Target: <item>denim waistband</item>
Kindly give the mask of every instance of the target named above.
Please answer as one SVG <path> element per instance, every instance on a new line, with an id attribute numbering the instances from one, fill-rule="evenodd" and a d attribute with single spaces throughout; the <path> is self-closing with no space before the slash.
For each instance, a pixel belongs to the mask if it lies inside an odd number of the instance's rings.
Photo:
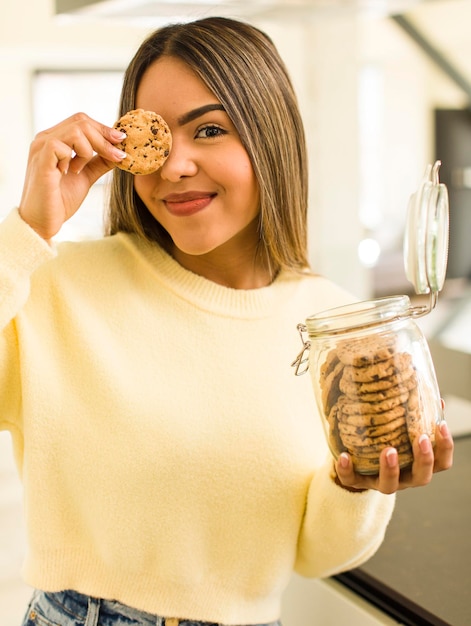
<path id="1" fill-rule="evenodd" d="M 30 605 L 28 614 L 23 626 L 35 626 L 42 623 L 40 619 L 36 619 L 38 614 L 46 620 L 66 626 L 128 626 L 132 623 L 132 626 L 225 626 L 221 623 L 197 621 L 185 618 L 166 617 L 156 615 L 130 607 L 119 602 L 101 599 L 79 593 L 71 590 L 56 592 L 36 592 Z M 240 625 L 238 626 L 281 626 L 281 622 L 272 622 L 264 624 Z"/>

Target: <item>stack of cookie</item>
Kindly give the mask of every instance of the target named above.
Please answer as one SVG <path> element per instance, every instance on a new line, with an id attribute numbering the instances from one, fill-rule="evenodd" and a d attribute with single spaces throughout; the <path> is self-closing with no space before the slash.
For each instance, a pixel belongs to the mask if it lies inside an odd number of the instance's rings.
<path id="1" fill-rule="evenodd" d="M 324 415 L 328 421 L 330 445 L 336 456 L 345 451 L 351 455 L 356 470 L 361 473 L 377 473 L 379 469 L 379 455 L 383 448 L 393 446 L 398 451 L 400 467 L 409 466 L 413 460 L 412 443 L 423 428 L 417 375 L 409 353 L 398 349 L 396 335 L 370 337 L 340 342 L 329 353 L 320 370 L 320 382 Z"/>

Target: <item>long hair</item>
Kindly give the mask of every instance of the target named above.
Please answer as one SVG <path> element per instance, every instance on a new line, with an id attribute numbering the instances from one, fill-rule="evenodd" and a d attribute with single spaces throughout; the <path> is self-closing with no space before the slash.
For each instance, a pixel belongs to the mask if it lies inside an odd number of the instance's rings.
<path id="1" fill-rule="evenodd" d="M 259 223 L 260 241 L 274 270 L 285 269 L 303 269 L 307 267 L 307 161 L 304 130 L 295 94 L 286 68 L 270 38 L 257 28 L 240 21 L 218 17 L 210 17 L 189 23 L 169 25 L 154 32 L 140 46 L 125 73 L 120 103 L 120 116 L 134 108 L 137 90 L 144 73 L 150 65 L 164 55 L 180 59 L 197 75 L 221 103 L 236 129 L 251 161 L 260 191 L 260 214 Z M 134 176 L 116 167 L 113 174 L 106 225 L 106 234 L 113 234 L 120 231 L 137 233 L 157 242 L 165 248 L 169 246 L 169 235 L 149 212 L 134 190 Z"/>

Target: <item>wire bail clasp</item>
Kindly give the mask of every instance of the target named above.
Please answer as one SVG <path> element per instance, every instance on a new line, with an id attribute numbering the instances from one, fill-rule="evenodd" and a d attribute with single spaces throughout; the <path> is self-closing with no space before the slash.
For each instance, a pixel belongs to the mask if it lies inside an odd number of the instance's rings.
<path id="1" fill-rule="evenodd" d="M 306 325 L 301 323 L 297 325 L 297 328 L 303 347 L 299 354 L 298 354 L 296 358 L 291 364 L 292 367 L 295 367 L 295 375 L 300 376 L 304 374 L 308 371 L 309 367 L 309 353 L 311 346 L 311 342 L 307 339 L 305 339 L 304 334 L 307 333 L 307 329 Z"/>

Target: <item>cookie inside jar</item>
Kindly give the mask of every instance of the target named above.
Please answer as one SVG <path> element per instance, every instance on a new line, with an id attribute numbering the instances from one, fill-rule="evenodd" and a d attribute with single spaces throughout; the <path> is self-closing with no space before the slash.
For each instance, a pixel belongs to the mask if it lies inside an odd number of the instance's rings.
<path id="1" fill-rule="evenodd" d="M 407 328 L 397 329 L 392 332 L 383 332 L 372 335 L 350 337 L 330 342 L 330 346 L 318 354 L 317 378 L 318 394 L 328 437 L 328 443 L 335 457 L 346 451 L 350 454 L 356 471 L 366 474 L 378 474 L 380 453 L 384 448 L 393 447 L 397 450 L 400 468 L 409 467 L 413 461 L 413 443 L 424 432 L 430 437 L 433 444 L 437 409 L 437 395 L 435 386 L 424 373 L 424 365 L 428 365 L 427 351 L 419 337 L 411 337 Z"/>

